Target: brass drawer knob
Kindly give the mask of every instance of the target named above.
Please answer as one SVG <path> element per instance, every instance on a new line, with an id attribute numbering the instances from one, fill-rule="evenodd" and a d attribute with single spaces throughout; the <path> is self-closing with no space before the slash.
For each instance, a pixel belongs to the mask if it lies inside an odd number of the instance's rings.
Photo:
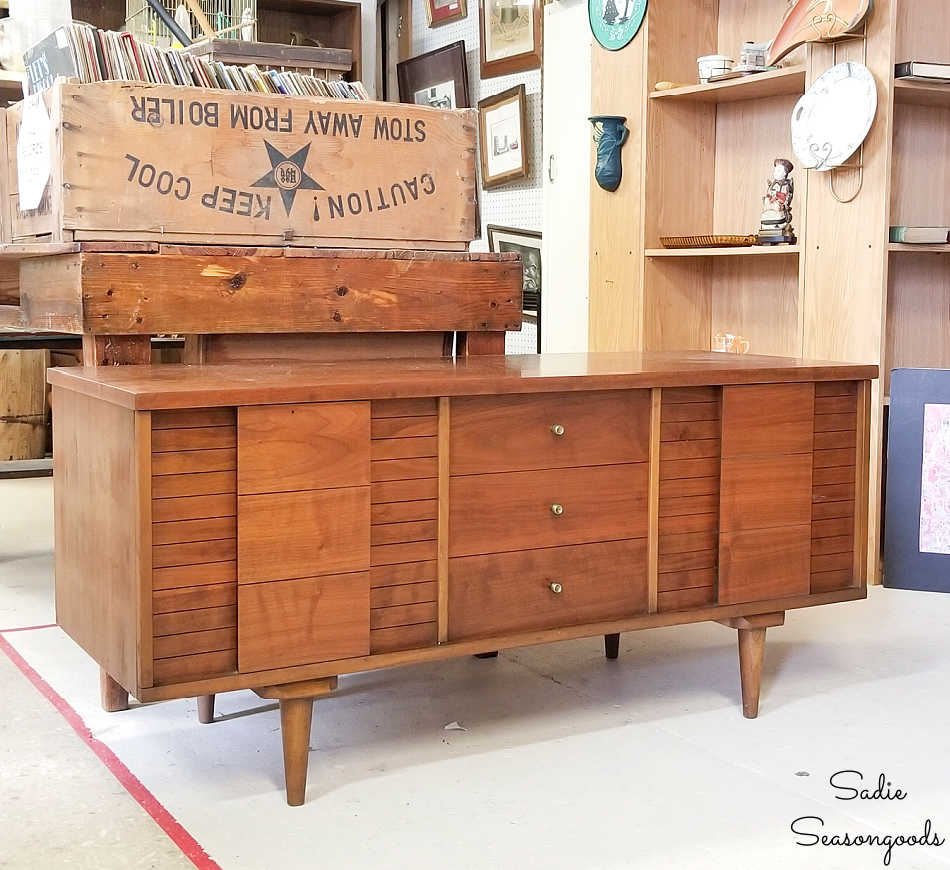
<path id="1" fill-rule="evenodd" d="M 560 594 L 563 590 L 562 584 L 556 582 L 552 582 L 548 585 L 553 594 Z"/>
<path id="2" fill-rule="evenodd" d="M 555 424 L 550 427 L 553 435 L 557 437 L 562 437 L 565 433 L 565 427 L 560 424 Z"/>
<path id="3" fill-rule="evenodd" d="M 550 510 L 554 516 L 561 516 L 564 512 L 564 506 L 558 503 L 551 504 Z"/>

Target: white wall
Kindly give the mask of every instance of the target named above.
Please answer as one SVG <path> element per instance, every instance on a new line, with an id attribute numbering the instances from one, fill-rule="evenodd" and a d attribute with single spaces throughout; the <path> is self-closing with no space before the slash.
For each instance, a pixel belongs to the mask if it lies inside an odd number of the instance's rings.
<path id="1" fill-rule="evenodd" d="M 557 0 L 545 7 L 544 32 L 544 61 L 543 230 L 542 351 L 547 352 L 581 352 L 588 350 L 590 184 L 592 171 L 590 114 L 592 37 L 590 33 L 586 0 Z"/>
<path id="2" fill-rule="evenodd" d="M 521 84 L 525 84 L 526 94 L 528 173 L 526 178 L 489 191 L 480 190 L 481 238 L 471 244 L 472 251 L 488 251 L 487 224 L 493 224 L 522 229 L 540 231 L 542 223 L 542 185 L 541 71 L 537 70 L 482 80 L 480 76 L 478 0 L 467 0 L 467 18 L 433 28 L 428 26 L 424 0 L 413 0 L 412 15 L 413 54 L 417 55 L 460 40 L 465 42 L 471 104 L 474 108 L 480 100 Z M 509 333 L 505 349 L 510 353 L 535 352 L 538 337 L 533 325 L 518 333 Z"/>
<path id="3" fill-rule="evenodd" d="M 377 38 L 376 33 L 378 16 L 377 15 L 377 0 L 361 0 L 361 41 L 362 63 L 362 82 L 366 88 L 371 98 L 375 98 L 376 94 Z"/>
<path id="4" fill-rule="evenodd" d="M 482 99 L 523 83 L 526 89 L 529 166 L 528 177 L 493 190 L 481 192 L 480 203 L 483 233 L 482 239 L 472 245 L 472 250 L 487 250 L 487 238 L 484 227 L 490 223 L 540 231 L 542 222 L 541 163 L 541 70 L 536 70 L 482 81 L 480 77 L 478 0 L 467 0 L 468 15 L 465 19 L 429 29 L 423 0 L 413 0 L 412 21 L 414 54 L 420 54 L 459 40 L 465 40 L 471 102 L 473 108 Z"/>

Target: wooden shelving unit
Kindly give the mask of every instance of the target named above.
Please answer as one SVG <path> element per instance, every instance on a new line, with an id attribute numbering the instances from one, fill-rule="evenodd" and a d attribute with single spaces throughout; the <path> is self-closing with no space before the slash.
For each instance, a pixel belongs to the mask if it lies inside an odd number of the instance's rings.
<path id="1" fill-rule="evenodd" d="M 741 78 L 706 84 L 689 85 L 650 93 L 649 98 L 655 100 L 677 100 L 716 103 L 721 103 L 804 93 L 805 85 L 805 66 L 795 65 L 769 72 L 761 73 Z"/>
<path id="2" fill-rule="evenodd" d="M 750 340 L 752 352 L 879 364 L 882 375 L 872 392 L 872 421 L 869 577 L 878 577 L 881 476 L 889 370 L 901 366 L 950 367 L 950 256 L 950 247 L 889 244 L 889 225 L 950 225 L 950 87 L 894 80 L 894 64 L 912 59 L 950 60 L 950 5 L 944 0 L 875 0 L 865 38 L 811 45 L 786 60 L 790 67 L 758 77 L 654 91 L 657 81 L 695 82 L 695 57 L 716 52 L 735 57 L 741 41 L 772 39 L 787 7 L 786 0 L 723 0 L 710 4 L 675 0 L 650 6 L 644 30 L 625 52 L 610 53 L 594 47 L 592 63 L 592 114 L 624 114 L 632 134 L 624 150 L 624 182 L 614 194 L 591 186 L 590 348 L 658 350 L 708 349 L 717 331 L 739 334 Z M 830 173 L 795 171 L 794 222 L 800 245 L 780 252 L 662 250 L 659 236 L 756 232 L 766 177 L 776 156 L 794 159 L 788 125 L 799 93 L 837 61 L 865 62 L 878 83 L 878 110 L 862 154 L 863 171 L 838 170 L 833 192 Z"/>
<path id="3" fill-rule="evenodd" d="M 932 253 L 943 254 L 950 253 L 950 244 L 939 244 L 929 245 L 919 244 L 889 243 L 888 248 L 889 252 L 894 253 L 909 253 L 913 254 L 924 253 Z"/>

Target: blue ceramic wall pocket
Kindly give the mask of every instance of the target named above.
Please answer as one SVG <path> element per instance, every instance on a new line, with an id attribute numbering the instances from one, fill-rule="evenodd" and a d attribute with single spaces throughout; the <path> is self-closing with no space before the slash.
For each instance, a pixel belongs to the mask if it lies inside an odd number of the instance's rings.
<path id="1" fill-rule="evenodd" d="M 622 179 L 622 164 L 621 149 L 628 139 L 629 131 L 625 124 L 626 116 L 598 115 L 588 118 L 593 126 L 593 139 L 597 146 L 596 154 L 595 177 L 600 187 L 611 192 L 616 191 Z"/>

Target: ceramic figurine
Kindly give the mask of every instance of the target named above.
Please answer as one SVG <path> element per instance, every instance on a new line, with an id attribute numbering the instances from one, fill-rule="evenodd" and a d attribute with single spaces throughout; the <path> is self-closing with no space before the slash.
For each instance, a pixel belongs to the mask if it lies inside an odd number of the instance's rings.
<path id="1" fill-rule="evenodd" d="M 783 158 L 777 158 L 774 162 L 773 176 L 767 182 L 766 194 L 763 198 L 763 210 L 760 221 L 760 229 L 757 235 L 757 245 L 795 244 L 797 240 L 793 230 L 791 206 L 794 196 L 794 183 L 790 176 L 794 164 Z"/>
<path id="2" fill-rule="evenodd" d="M 588 118 L 594 127 L 593 138 L 597 146 L 597 158 L 595 168 L 595 177 L 599 185 L 607 191 L 615 191 L 619 187 L 622 177 L 622 167 L 621 150 L 629 135 L 629 131 L 625 124 L 626 117 L 601 115 Z"/>
<path id="3" fill-rule="evenodd" d="M 254 22 L 254 17 L 249 5 L 244 8 L 241 21 L 242 25 L 241 30 L 241 36 L 244 41 L 253 41 L 254 30 L 253 26 Z"/>

